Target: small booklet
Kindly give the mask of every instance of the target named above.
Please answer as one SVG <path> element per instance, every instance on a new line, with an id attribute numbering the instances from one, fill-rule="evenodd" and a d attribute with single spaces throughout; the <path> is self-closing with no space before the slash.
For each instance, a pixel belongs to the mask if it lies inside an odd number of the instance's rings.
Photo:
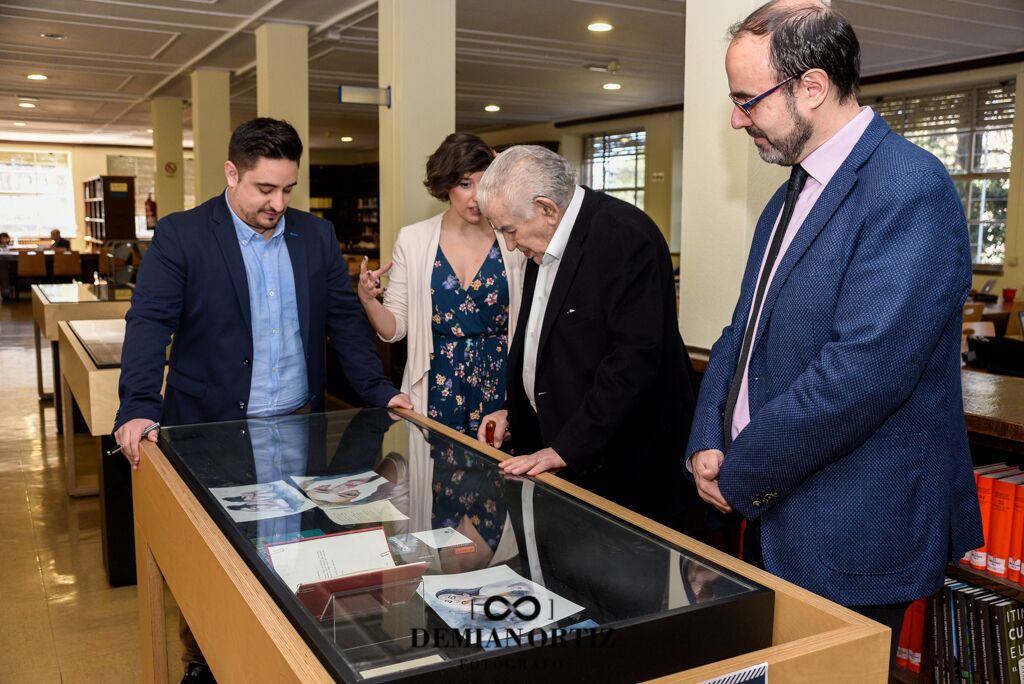
<path id="1" fill-rule="evenodd" d="M 292 591 L 297 591 L 301 585 L 316 583 L 366 571 L 395 567 L 383 528 L 377 528 L 354 531 L 269 544 L 267 550 L 273 569 Z"/>

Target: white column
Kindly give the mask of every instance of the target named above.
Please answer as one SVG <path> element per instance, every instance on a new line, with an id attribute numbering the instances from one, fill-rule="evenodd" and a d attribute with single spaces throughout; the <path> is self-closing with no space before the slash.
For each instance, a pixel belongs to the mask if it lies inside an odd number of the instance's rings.
<path id="1" fill-rule="evenodd" d="M 309 209 L 309 96 L 308 73 L 308 27 L 300 25 L 266 23 L 256 28 L 257 76 L 257 116 L 287 120 L 297 131 L 303 143 L 304 151 L 300 164 L 298 182 L 292 193 L 290 206 L 304 211 Z"/>
<path id="2" fill-rule="evenodd" d="M 380 0 L 378 4 L 379 82 L 381 87 L 392 86 L 392 107 L 380 109 L 379 130 L 380 166 L 380 243 L 382 264 L 389 259 L 397 232 L 402 226 L 417 222 L 439 212 L 444 207 L 428 195 L 423 185 L 426 159 L 455 127 L 455 0 Z"/>
<path id="3" fill-rule="evenodd" d="M 192 113 L 192 124 L 194 147 L 195 193 L 197 205 L 222 192 L 225 186 L 223 166 L 227 156 L 231 132 L 230 119 L 230 75 L 229 71 L 210 69 L 197 69 L 191 73 Z"/>
<path id="4" fill-rule="evenodd" d="M 741 131 L 734 131 L 730 125 L 732 105 L 727 97 L 729 90 L 725 69 L 728 27 L 760 6 L 764 0 L 719 0 L 719 2 L 687 2 L 685 64 L 682 193 L 680 255 L 681 272 L 679 317 L 683 338 L 688 346 L 710 348 L 729 321 L 738 296 L 742 275 L 756 222 L 767 200 L 787 175 L 785 168 L 762 162 L 750 137 Z"/>
<path id="5" fill-rule="evenodd" d="M 159 217 L 184 209 L 184 165 L 182 139 L 183 126 L 182 119 L 183 110 L 181 99 L 176 97 L 158 97 L 151 101 L 153 136 L 153 145 L 155 161 L 155 199 Z"/>

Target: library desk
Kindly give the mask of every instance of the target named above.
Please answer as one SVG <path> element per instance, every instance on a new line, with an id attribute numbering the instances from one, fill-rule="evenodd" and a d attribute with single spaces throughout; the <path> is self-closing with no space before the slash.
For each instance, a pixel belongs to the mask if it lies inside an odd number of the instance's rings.
<path id="1" fill-rule="evenodd" d="M 1013 302 L 1006 302 L 1000 297 L 997 302 L 987 303 L 983 310 L 982 320 L 992 322 L 996 330 L 996 335 L 1003 335 L 1006 331 L 1009 315 L 1012 309 Z"/>
<path id="2" fill-rule="evenodd" d="M 768 663 L 769 682 L 886 682 L 889 630 L 866 618 L 546 473 L 536 478 L 491 478 L 506 455 L 411 412 L 370 409 L 161 429 L 159 443 L 144 442 L 140 469 L 132 471 L 143 682 L 166 682 L 169 675 L 163 605 L 166 587 L 173 595 L 219 682 L 699 681 Z M 444 624 L 418 592 L 419 579 L 297 595 L 270 564 L 266 544 L 310 535 L 377 530 L 381 524 L 396 561 L 428 567 L 424 576 L 498 566 L 535 580 L 582 611 L 564 619 L 575 621 L 585 617 L 615 632 L 613 642 L 601 649 L 579 636 L 579 647 L 513 646 L 489 651 L 464 643 L 419 645 L 409 627 Z M 371 469 L 394 486 L 387 499 L 406 519 L 377 523 L 340 521 L 323 507 L 256 521 L 229 512 L 227 501 L 242 501 L 219 487 L 284 487 L 297 474 L 333 479 Z M 498 512 L 478 514 L 502 526 L 491 555 L 468 514 L 458 526 L 484 545 L 447 553 L 408 541 L 412 532 L 443 526 L 431 484 L 459 472 Z M 232 510 L 267 510 L 230 503 Z M 296 489 L 284 497 L 307 502 Z"/>
<path id="3" fill-rule="evenodd" d="M 69 284 L 45 284 L 32 286 L 32 297 L 37 384 L 37 392 L 40 399 L 53 398 L 56 409 L 57 432 L 63 433 L 58 344 L 58 321 L 74 320 L 123 319 L 130 306 L 131 289 L 110 287 L 105 284 L 91 285 L 73 283 Z M 53 361 L 54 394 L 44 393 L 42 366 L 42 337 L 50 342 Z"/>
<path id="4" fill-rule="evenodd" d="M 965 416 L 967 428 L 973 439 L 991 446 L 1018 453 L 1024 453 L 1024 378 L 996 374 L 965 368 L 961 374 Z"/>

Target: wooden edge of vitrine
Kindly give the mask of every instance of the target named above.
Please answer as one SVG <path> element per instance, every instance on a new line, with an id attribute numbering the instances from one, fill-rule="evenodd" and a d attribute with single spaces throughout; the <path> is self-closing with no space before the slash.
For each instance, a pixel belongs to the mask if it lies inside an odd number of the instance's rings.
<path id="1" fill-rule="evenodd" d="M 76 400 L 92 436 L 99 437 L 111 433 L 119 403 L 118 390 L 119 368 L 98 368 L 85 346 L 70 327 L 71 321 L 60 321 L 58 325 L 59 329 L 59 350 L 61 373 L 71 386 Z"/>
<path id="2" fill-rule="evenodd" d="M 889 629 L 857 613 L 748 564 L 549 473 L 544 473 L 535 478 L 588 504 L 772 590 L 775 595 L 775 605 L 772 647 L 669 676 L 658 681 L 673 682 L 696 682 L 767 661 L 771 674 L 770 681 L 859 682 L 885 682 L 887 678 L 889 639 Z M 413 423 L 430 429 L 500 461 L 512 458 L 507 454 L 408 410 L 392 409 Z"/>
<path id="3" fill-rule="evenodd" d="M 141 465 L 133 474 L 140 638 L 140 663 L 143 682 L 167 682 L 167 667 L 178 668 L 178 663 L 167 664 L 163 610 L 163 581 L 167 583 L 218 680 L 227 684 L 235 682 L 332 682 L 332 678 L 176 472 L 157 445 L 144 441 Z"/>

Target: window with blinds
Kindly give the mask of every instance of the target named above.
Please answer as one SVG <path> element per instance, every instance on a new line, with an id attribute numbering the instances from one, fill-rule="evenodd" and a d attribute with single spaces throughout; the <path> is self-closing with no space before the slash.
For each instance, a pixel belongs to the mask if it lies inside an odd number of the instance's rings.
<path id="1" fill-rule="evenodd" d="M 8 151 L 0 150 L 0 232 L 7 232 L 14 238 L 36 239 L 43 237 L 48 238 L 51 230 L 59 229 L 64 237 L 73 237 L 76 233 L 76 227 L 69 152 Z"/>
<path id="2" fill-rule="evenodd" d="M 1015 112 L 1015 81 L 1006 82 L 914 96 L 881 98 L 868 104 L 885 119 L 893 130 L 936 155 L 946 167 L 960 192 L 969 226 L 973 259 L 977 267 L 1002 267 L 1005 250 L 1004 243 L 1009 185 L 1013 123 Z"/>
<path id="3" fill-rule="evenodd" d="M 646 134 L 643 129 L 624 133 L 591 135 L 585 139 L 583 173 L 583 183 L 594 189 L 622 199 L 642 209 L 644 208 L 645 153 Z"/>

